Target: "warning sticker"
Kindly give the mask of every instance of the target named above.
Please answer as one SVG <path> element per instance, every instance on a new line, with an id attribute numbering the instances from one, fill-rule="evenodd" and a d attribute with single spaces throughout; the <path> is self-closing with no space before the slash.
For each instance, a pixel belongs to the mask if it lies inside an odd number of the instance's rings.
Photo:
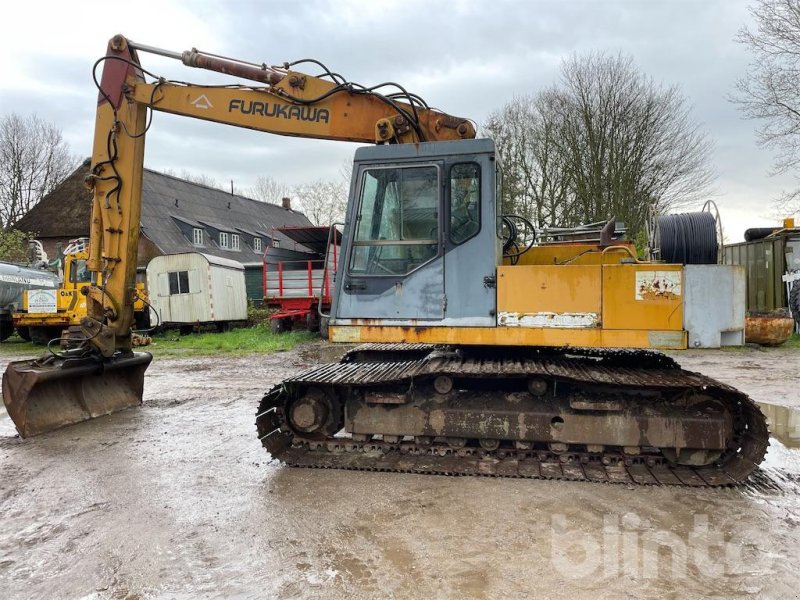
<path id="1" fill-rule="evenodd" d="M 636 300 L 665 300 L 679 298 L 682 294 L 681 287 L 682 271 L 667 271 L 657 270 L 655 271 L 637 271 L 635 279 L 635 296 Z"/>

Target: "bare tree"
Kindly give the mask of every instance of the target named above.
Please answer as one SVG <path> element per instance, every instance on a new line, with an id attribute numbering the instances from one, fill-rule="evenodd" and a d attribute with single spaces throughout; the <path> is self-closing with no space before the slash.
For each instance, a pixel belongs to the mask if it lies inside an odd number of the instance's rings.
<path id="1" fill-rule="evenodd" d="M 281 204 L 282 198 L 291 196 L 291 192 L 290 187 L 268 176 L 263 176 L 258 178 L 255 185 L 247 191 L 247 195 L 257 200 L 273 204 Z"/>
<path id="2" fill-rule="evenodd" d="M 517 98 L 490 116 L 483 129 L 497 141 L 503 163 L 505 193 L 504 210 L 521 214 L 540 226 L 556 225 L 569 226 L 615 217 L 626 222 L 632 236 L 641 230 L 650 208 L 660 212 L 696 201 L 708 193 L 713 177 L 709 164 L 711 144 L 704 132 L 692 120 L 688 103 L 676 87 L 664 88 L 638 72 L 629 57 L 593 53 L 571 58 L 562 63 L 561 82 L 536 95 Z"/>
<path id="3" fill-rule="evenodd" d="M 733 99 L 748 118 L 763 120 L 757 131 L 759 143 L 777 151 L 775 166 L 776 172 L 797 172 L 800 165 L 800 63 L 800 0 L 758 0 L 750 10 L 756 24 L 756 29 L 741 28 L 735 40 L 748 48 L 752 55 L 752 61 L 744 77 L 736 82 L 737 93 Z M 788 193 L 782 200 L 787 210 L 800 210 L 800 188 Z"/>
<path id="4" fill-rule="evenodd" d="M 204 173 L 196 173 L 183 168 L 178 174 L 174 169 L 168 168 L 160 171 L 162 173 L 169 176 L 203 186 L 237 194 L 242 194 L 241 190 L 233 186 L 232 183 L 226 185 L 220 182 L 215 178 Z"/>
<path id="5" fill-rule="evenodd" d="M 13 113 L 0 119 L 0 229 L 6 229 L 11 227 L 59 183 L 74 170 L 78 163 L 78 158 L 71 153 L 58 128 L 34 115 L 25 118 Z"/>
<path id="6" fill-rule="evenodd" d="M 314 225 L 326 225 L 343 220 L 346 208 L 348 191 L 346 185 L 340 181 L 330 181 L 318 180 L 314 182 L 297 186 L 294 191 L 294 195 L 297 199 L 300 208 Z"/>

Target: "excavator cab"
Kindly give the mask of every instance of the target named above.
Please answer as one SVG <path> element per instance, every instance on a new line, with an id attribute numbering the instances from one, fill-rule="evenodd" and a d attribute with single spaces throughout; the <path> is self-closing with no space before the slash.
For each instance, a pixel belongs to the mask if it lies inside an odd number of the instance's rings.
<path id="1" fill-rule="evenodd" d="M 370 318 L 370 325 L 423 328 L 450 326 L 494 327 L 496 323 L 496 295 L 492 282 L 502 259 L 501 243 L 498 236 L 496 194 L 496 153 L 494 143 L 489 138 L 404 145 L 386 145 L 357 149 L 347 221 L 352 224 L 343 243 L 340 268 L 331 321 L 339 335 L 348 335 L 346 327 L 360 324 Z"/>

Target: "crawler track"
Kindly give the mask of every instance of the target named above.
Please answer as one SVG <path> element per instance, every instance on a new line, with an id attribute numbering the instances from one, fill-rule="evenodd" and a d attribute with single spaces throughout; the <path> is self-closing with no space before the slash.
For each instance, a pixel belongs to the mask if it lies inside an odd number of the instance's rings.
<path id="1" fill-rule="evenodd" d="M 768 431 L 763 414 L 745 394 L 703 375 L 682 370 L 671 358 L 657 352 L 541 349 L 441 349 L 426 345 L 374 344 L 359 347 L 346 354 L 340 362 L 316 367 L 282 382 L 263 397 L 255 419 L 260 440 L 272 456 L 293 467 L 328 468 L 409 473 L 555 479 L 648 485 L 726 486 L 746 481 L 763 459 L 768 443 Z M 621 446 L 605 445 L 600 452 L 579 443 L 567 444 L 555 451 L 547 443 L 502 441 L 496 449 L 485 449 L 480 438 L 462 439 L 456 448 L 447 437 L 370 435 L 347 436 L 340 427 L 351 415 L 344 415 L 344 404 L 373 392 L 381 403 L 402 404 L 407 398 L 431 395 L 432 384 L 440 375 L 456 381 L 459 390 L 475 388 L 477 394 L 511 395 L 532 376 L 546 382 L 553 398 L 568 389 L 582 398 L 599 394 L 626 402 L 650 403 L 675 410 L 671 399 L 700 394 L 717 404 L 732 429 L 719 456 L 708 464 L 697 466 L 675 464 L 657 449 L 644 447 L 634 453 Z M 335 424 L 325 433 L 298 432 L 287 415 L 293 403 L 310 389 L 334 399 Z M 604 414 L 594 411 L 582 414 Z"/>

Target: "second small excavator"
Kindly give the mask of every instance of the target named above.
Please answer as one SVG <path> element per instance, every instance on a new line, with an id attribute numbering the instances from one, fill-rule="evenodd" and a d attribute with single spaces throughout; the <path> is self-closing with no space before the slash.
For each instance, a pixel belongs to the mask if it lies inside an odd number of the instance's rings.
<path id="1" fill-rule="evenodd" d="M 643 262 L 607 229 L 595 240 L 535 245 L 525 219 L 501 214 L 500 158 L 491 140 L 476 138 L 472 122 L 433 110 L 418 96 L 393 83 L 394 91 L 356 85 L 316 61 L 319 77 L 292 70 L 294 63 L 275 68 L 191 50 L 178 54 L 115 37 L 109 42 L 101 77 L 90 185 L 94 191 L 89 268 L 102 275 L 102 284 L 88 287 L 89 316 L 81 324 L 86 341 L 78 349 L 34 361 L 11 362 L 3 379 L 4 402 L 23 437 L 140 403 L 148 354 L 131 352 L 130 339 L 145 135 L 149 127 L 148 109 L 286 135 L 377 144 L 357 149 L 332 306 L 323 323 L 332 342 L 362 343 L 336 364 L 321 365 L 284 381 L 263 396 L 256 414 L 258 437 L 271 455 L 293 466 L 713 486 L 744 482 L 763 459 L 769 439 L 764 417 L 747 395 L 707 377 L 682 370 L 675 361 L 653 349 L 687 347 L 691 333 L 684 325 L 685 314 L 710 309 L 715 299 L 687 301 L 692 284 L 682 265 Z M 185 64 L 259 82 L 202 86 L 166 80 L 144 71 L 137 56 L 142 50 L 177 59 Z"/>

